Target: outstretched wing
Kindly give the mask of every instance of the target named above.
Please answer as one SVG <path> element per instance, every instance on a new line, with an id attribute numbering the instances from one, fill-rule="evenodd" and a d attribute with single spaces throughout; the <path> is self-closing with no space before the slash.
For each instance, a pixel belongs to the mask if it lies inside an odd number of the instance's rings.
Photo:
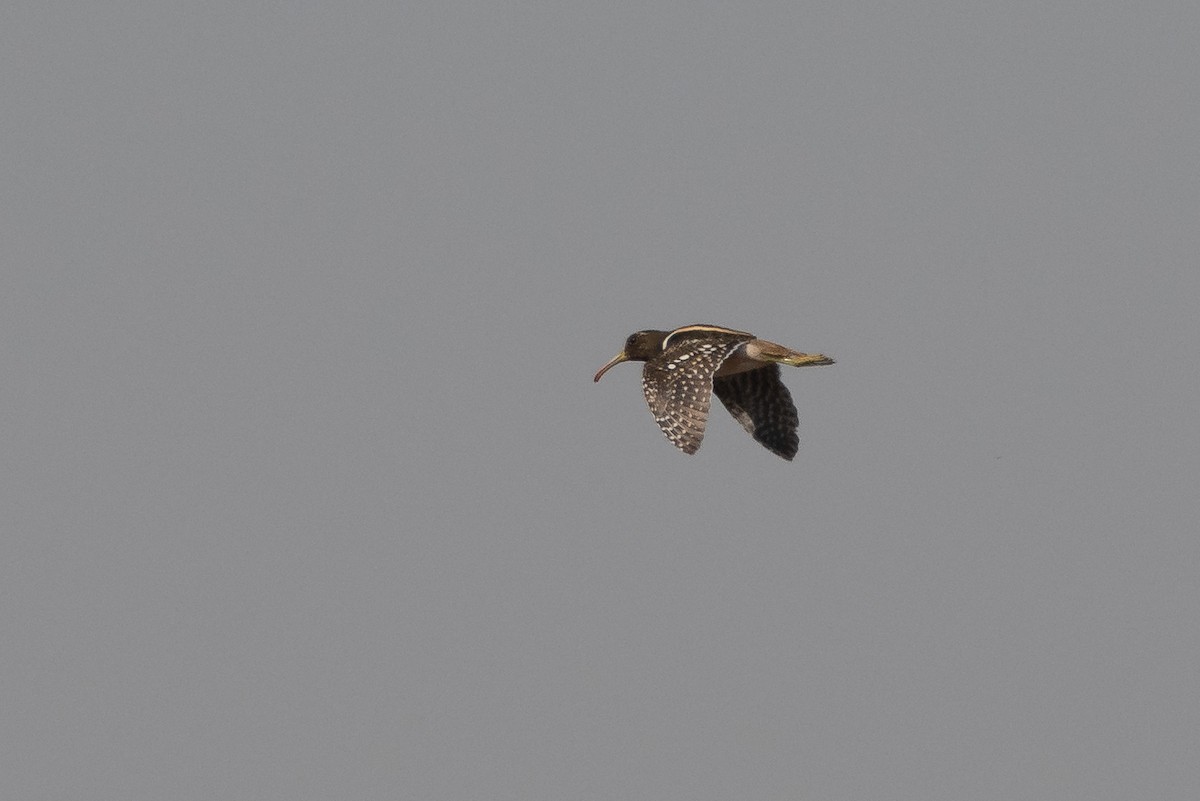
<path id="1" fill-rule="evenodd" d="M 782 382 L 778 363 L 761 368 L 718 378 L 713 383 L 713 391 L 732 415 L 757 441 L 776 454 L 790 461 L 798 450 L 798 415 L 789 391 Z"/>
<path id="2" fill-rule="evenodd" d="M 667 438 L 685 453 L 692 454 L 700 448 L 710 406 L 715 372 L 735 350 L 754 337 L 738 332 L 715 332 L 707 329 L 702 337 L 673 336 L 666 349 L 646 362 L 643 371 L 643 391 L 653 416 Z"/>

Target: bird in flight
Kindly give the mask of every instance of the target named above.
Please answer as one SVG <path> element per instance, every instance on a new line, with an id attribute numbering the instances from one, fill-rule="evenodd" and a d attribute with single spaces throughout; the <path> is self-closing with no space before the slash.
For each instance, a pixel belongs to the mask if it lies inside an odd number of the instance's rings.
<path id="1" fill-rule="evenodd" d="M 713 393 L 717 396 L 735 419 L 763 446 L 790 462 L 798 450 L 798 416 L 790 394 L 781 379 L 779 365 L 806 366 L 832 365 L 834 360 L 822 354 L 801 353 L 743 332 L 711 325 L 688 325 L 670 331 L 642 330 L 628 336 L 621 352 L 594 374 L 595 383 L 612 367 L 624 361 L 643 361 L 642 387 L 650 410 L 665 436 L 682 451 L 691 455 L 700 449 Z"/>

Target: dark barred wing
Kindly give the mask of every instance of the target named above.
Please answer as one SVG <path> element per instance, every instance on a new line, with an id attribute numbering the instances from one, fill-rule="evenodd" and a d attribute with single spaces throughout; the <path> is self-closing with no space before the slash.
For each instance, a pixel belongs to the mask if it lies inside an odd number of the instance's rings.
<path id="1" fill-rule="evenodd" d="M 779 365 L 772 364 L 765 367 L 716 379 L 713 384 L 713 391 L 732 415 L 757 441 L 776 454 L 790 461 L 798 450 L 798 415 L 789 391 L 781 381 Z"/>

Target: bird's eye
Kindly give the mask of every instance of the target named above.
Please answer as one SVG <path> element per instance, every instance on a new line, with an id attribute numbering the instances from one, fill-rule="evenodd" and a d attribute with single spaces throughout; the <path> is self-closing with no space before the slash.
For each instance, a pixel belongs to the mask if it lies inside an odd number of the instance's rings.
<path id="1" fill-rule="evenodd" d="M 632 349 L 635 345 L 637 341 L 637 335 L 633 334 L 628 337 L 625 343 L 625 349 Z"/>

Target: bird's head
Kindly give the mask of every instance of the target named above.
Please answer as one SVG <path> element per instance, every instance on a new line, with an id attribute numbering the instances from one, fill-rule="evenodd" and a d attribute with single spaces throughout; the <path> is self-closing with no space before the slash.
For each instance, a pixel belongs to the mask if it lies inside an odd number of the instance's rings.
<path id="1" fill-rule="evenodd" d="M 626 339 L 622 351 L 602 367 L 594 376 L 594 382 L 598 382 L 605 372 L 617 364 L 627 361 L 646 361 L 661 352 L 663 342 L 669 332 L 658 330 L 644 330 L 633 333 Z"/>

